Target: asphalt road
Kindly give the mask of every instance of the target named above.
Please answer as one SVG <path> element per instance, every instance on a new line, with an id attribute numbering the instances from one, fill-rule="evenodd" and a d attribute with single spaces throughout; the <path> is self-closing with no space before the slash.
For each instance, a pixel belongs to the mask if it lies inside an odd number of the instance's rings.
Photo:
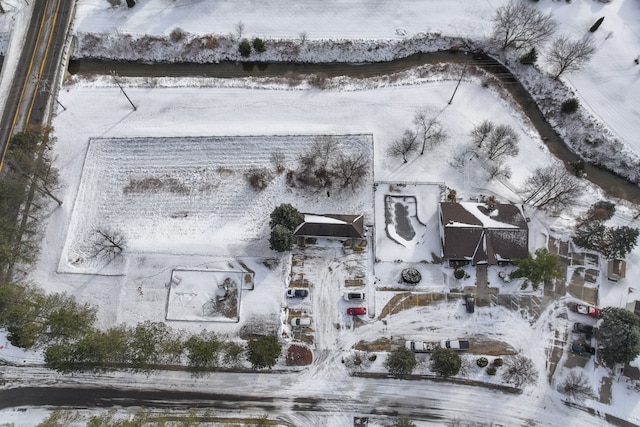
<path id="1" fill-rule="evenodd" d="M 38 0 L 33 3 L 33 11 L 12 84 L 8 93 L 5 106 L 0 123 L 0 170 L 2 169 L 9 141 L 12 135 L 30 125 L 44 125 L 48 124 L 47 113 L 47 105 L 50 100 L 50 88 L 54 86 L 60 69 L 60 62 L 75 2 L 74 0 Z"/>
<path id="2" fill-rule="evenodd" d="M 389 62 L 352 64 L 346 63 L 245 63 L 227 62 L 212 64 L 158 63 L 150 64 L 94 60 L 78 60 L 70 62 L 69 71 L 75 74 L 106 74 L 113 71 L 121 76 L 142 77 L 177 77 L 194 76 L 223 78 L 284 76 L 290 72 L 302 74 L 324 73 L 329 77 L 343 75 L 354 77 L 367 77 L 384 75 L 431 63 L 449 62 L 473 64 L 492 74 L 501 81 L 531 121 L 550 151 L 568 167 L 580 159 L 548 123 L 534 100 L 518 80 L 508 69 L 488 55 L 478 53 L 446 52 L 421 53 Z M 601 188 L 608 194 L 628 200 L 634 203 L 640 203 L 640 187 L 609 171 L 590 164 L 585 164 L 586 179 Z"/>

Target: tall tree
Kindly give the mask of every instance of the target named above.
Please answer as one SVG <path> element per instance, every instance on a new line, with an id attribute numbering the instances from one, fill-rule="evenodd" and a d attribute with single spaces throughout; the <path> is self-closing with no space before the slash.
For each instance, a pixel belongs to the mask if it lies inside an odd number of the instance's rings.
<path id="1" fill-rule="evenodd" d="M 431 368 L 438 376 L 445 377 L 449 377 L 455 375 L 460 371 L 461 365 L 461 358 L 455 351 L 445 348 L 440 348 L 431 354 Z"/>
<path id="2" fill-rule="evenodd" d="M 600 325 L 595 331 L 595 336 L 598 341 L 599 347 L 597 354 L 598 358 L 604 362 L 608 367 L 612 368 L 618 363 L 626 363 L 635 359 L 640 353 L 640 326 L 635 314 L 622 308 L 614 307 L 605 307 L 603 310 L 603 316 Z"/>
<path id="3" fill-rule="evenodd" d="M 489 135 L 483 148 L 483 150 L 489 160 L 495 160 L 507 156 L 516 156 L 519 151 L 518 145 L 519 137 L 513 128 L 507 125 L 500 125 L 495 127 Z"/>
<path id="4" fill-rule="evenodd" d="M 581 371 L 571 370 L 567 376 L 558 386 L 558 391 L 566 396 L 571 400 L 581 403 L 587 398 L 594 398 L 595 396 L 590 380 Z"/>
<path id="5" fill-rule="evenodd" d="M 538 249 L 535 253 L 536 257 L 534 258 L 529 254 L 527 258 L 523 259 L 516 259 L 512 261 L 517 268 L 511 274 L 511 278 L 526 278 L 527 282 L 531 283 L 533 289 L 537 289 L 541 283 L 548 283 L 553 279 L 563 277 L 563 271 L 559 259 L 553 254 L 549 253 L 547 249 Z"/>
<path id="6" fill-rule="evenodd" d="M 420 154 L 422 155 L 427 147 L 431 149 L 439 144 L 446 139 L 446 132 L 442 127 L 440 123 L 435 116 L 431 116 L 428 111 L 420 110 L 415 113 L 413 121 L 416 127 L 416 137 L 421 143 L 421 149 Z"/>
<path id="7" fill-rule="evenodd" d="M 389 373 L 399 376 L 409 375 L 414 370 L 417 363 L 414 353 L 402 345 L 396 350 L 390 353 L 389 354 L 384 362 L 384 366 L 388 369 Z"/>
<path id="8" fill-rule="evenodd" d="M 523 203 L 529 203 L 541 209 L 547 209 L 553 213 L 557 213 L 564 209 L 574 206 L 583 193 L 583 186 L 575 176 L 562 167 L 556 166 L 549 166 L 536 169 L 532 175 L 526 180 L 521 192 L 525 199 Z"/>
<path id="9" fill-rule="evenodd" d="M 198 335 L 192 335 L 184 343 L 187 354 L 188 364 L 189 370 L 196 372 L 203 371 L 216 367 L 218 363 L 218 353 L 221 347 L 221 343 L 215 334 L 216 333 L 204 331 Z"/>
<path id="10" fill-rule="evenodd" d="M 276 336 L 266 335 L 250 340 L 247 345 L 247 349 L 248 359 L 254 368 L 270 368 L 274 366 L 281 354 L 282 348 Z"/>
<path id="11" fill-rule="evenodd" d="M 341 188 L 349 188 L 354 189 L 360 186 L 364 181 L 368 173 L 368 159 L 364 152 L 350 155 L 339 154 L 332 171 L 337 185 Z"/>
<path id="12" fill-rule="evenodd" d="M 388 149 L 388 154 L 394 157 L 402 157 L 404 163 L 408 163 L 407 155 L 417 150 L 418 142 L 418 138 L 417 134 L 410 130 L 405 130 L 405 131 L 402 137 L 394 141 Z"/>
<path id="13" fill-rule="evenodd" d="M 572 42 L 567 36 L 560 36 L 554 40 L 550 49 L 547 55 L 547 61 L 552 67 L 554 75 L 554 79 L 558 79 L 562 73 L 576 71 L 581 69 L 584 64 L 590 60 L 595 52 L 595 46 L 593 42 L 590 38 L 583 38 Z"/>
<path id="14" fill-rule="evenodd" d="M 290 251 L 293 247 L 294 241 L 294 237 L 293 232 L 282 225 L 279 224 L 272 228 L 269 241 L 270 243 L 270 249 L 274 250 L 278 252 L 283 252 Z"/>
<path id="15" fill-rule="evenodd" d="M 538 377 L 538 372 L 533 364 L 532 360 L 524 356 L 512 356 L 506 358 L 504 363 L 505 367 L 502 377 L 505 382 L 514 384 L 516 387 L 520 387 L 526 384 L 536 384 Z"/>
<path id="16" fill-rule="evenodd" d="M 512 1 L 504 6 L 497 8 L 493 20 L 493 34 L 492 39 L 497 46 L 503 50 L 509 48 L 520 49 L 532 47 L 537 44 L 541 44 L 553 35 L 557 25 L 550 15 L 545 14 L 521 1 Z"/>
<path id="17" fill-rule="evenodd" d="M 270 215 L 270 220 L 269 225 L 273 230 L 278 224 L 282 226 L 288 230 L 293 231 L 297 227 L 301 220 L 299 211 L 292 205 L 287 203 L 288 204 L 282 204 L 274 208 Z"/>
<path id="18" fill-rule="evenodd" d="M 473 128 L 470 134 L 472 142 L 478 149 L 482 148 L 483 143 L 489 136 L 492 132 L 495 126 L 494 123 L 488 120 L 484 120 Z"/>

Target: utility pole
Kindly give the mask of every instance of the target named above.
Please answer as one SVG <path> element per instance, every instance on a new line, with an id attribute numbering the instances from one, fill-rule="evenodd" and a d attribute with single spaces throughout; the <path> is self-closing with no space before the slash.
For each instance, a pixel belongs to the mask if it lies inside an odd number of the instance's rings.
<path id="1" fill-rule="evenodd" d="M 62 107 L 64 111 L 66 111 L 66 107 L 58 100 L 56 95 L 51 92 L 50 88 L 46 79 L 43 79 L 38 82 L 43 85 L 43 91 L 45 91 L 49 93 L 60 107 Z"/>
<path id="2" fill-rule="evenodd" d="M 467 64 L 465 63 L 459 79 L 452 95 L 451 98 L 448 103 L 449 105 L 451 104 L 456 93 L 466 70 Z"/>
<path id="3" fill-rule="evenodd" d="M 126 93 L 120 84 L 116 77 L 116 75 L 115 71 L 112 71 L 111 73 L 113 77 L 115 82 L 120 89 L 123 94 L 131 105 L 134 111 L 138 110 L 137 109 L 137 108 Z"/>

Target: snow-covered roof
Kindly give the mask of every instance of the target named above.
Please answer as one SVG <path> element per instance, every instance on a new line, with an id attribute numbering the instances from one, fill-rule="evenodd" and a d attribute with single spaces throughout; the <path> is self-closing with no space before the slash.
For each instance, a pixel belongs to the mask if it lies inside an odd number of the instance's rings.
<path id="1" fill-rule="evenodd" d="M 508 204 L 495 204 L 491 210 L 485 204 L 468 202 L 460 203 L 444 202 L 440 204 L 441 222 L 443 229 L 443 253 L 445 259 L 470 261 L 474 264 L 483 263 L 495 264 L 500 261 L 506 261 L 516 258 L 525 258 L 528 253 L 528 230 L 527 221 L 516 206 Z"/>
<path id="2" fill-rule="evenodd" d="M 302 221 L 294 231 L 294 235 L 298 236 L 317 237 L 350 238 L 362 238 L 364 235 L 364 222 L 363 215 L 321 214 L 323 215 L 301 213 Z"/>

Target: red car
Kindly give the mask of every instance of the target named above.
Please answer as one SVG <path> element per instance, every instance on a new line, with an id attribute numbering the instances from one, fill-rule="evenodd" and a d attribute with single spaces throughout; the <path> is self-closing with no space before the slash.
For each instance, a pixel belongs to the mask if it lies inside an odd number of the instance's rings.
<path id="1" fill-rule="evenodd" d="M 367 312 L 365 307 L 352 307 L 347 309 L 347 314 L 350 315 L 365 315 L 366 313 Z"/>
<path id="2" fill-rule="evenodd" d="M 572 304 L 571 307 L 572 311 L 582 314 L 587 315 L 598 318 L 602 317 L 602 309 L 591 305 L 579 304 Z"/>

